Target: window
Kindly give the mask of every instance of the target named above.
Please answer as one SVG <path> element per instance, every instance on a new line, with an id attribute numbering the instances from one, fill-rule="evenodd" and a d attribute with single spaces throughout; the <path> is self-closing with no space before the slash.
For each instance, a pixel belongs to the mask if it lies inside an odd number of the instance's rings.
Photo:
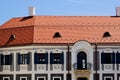
<path id="1" fill-rule="evenodd" d="M 61 80 L 61 77 L 53 77 L 53 80 Z"/>
<path id="2" fill-rule="evenodd" d="M 46 80 L 46 78 L 44 77 L 37 77 L 37 80 Z"/>
<path id="3" fill-rule="evenodd" d="M 104 80 L 112 80 L 112 77 L 104 77 Z"/>
<path id="4" fill-rule="evenodd" d="M 53 37 L 54 38 L 58 38 L 62 37 L 60 33 L 58 32 L 56 32 Z"/>
<path id="5" fill-rule="evenodd" d="M 3 80 L 10 80 L 10 78 L 8 77 L 3 77 Z"/>
<path id="6" fill-rule="evenodd" d="M 18 64 L 29 64 L 30 62 L 30 54 L 28 53 L 26 54 L 18 54 Z"/>
<path id="7" fill-rule="evenodd" d="M 51 53 L 50 56 L 50 64 L 64 64 L 64 54 L 62 53 Z"/>
<path id="8" fill-rule="evenodd" d="M 120 53 L 116 53 L 116 63 L 119 64 L 120 64 Z"/>
<path id="9" fill-rule="evenodd" d="M 36 64 L 48 64 L 48 53 L 35 53 L 34 56 L 35 61 L 34 59 L 35 63 Z"/>
<path id="10" fill-rule="evenodd" d="M 12 65 L 12 55 L 11 54 L 9 55 L 1 55 L 1 65 Z"/>
<path id="11" fill-rule="evenodd" d="M 111 37 L 110 33 L 109 32 L 105 32 L 103 35 L 103 37 Z"/>
<path id="12" fill-rule="evenodd" d="M 27 77 L 20 77 L 20 80 L 27 80 Z"/>
<path id="13" fill-rule="evenodd" d="M 87 56 L 85 52 L 82 51 L 78 53 L 77 56 L 77 69 L 87 69 Z"/>
<path id="14" fill-rule="evenodd" d="M 104 64 L 114 64 L 115 62 L 115 53 L 102 53 L 101 56 L 101 63 Z"/>

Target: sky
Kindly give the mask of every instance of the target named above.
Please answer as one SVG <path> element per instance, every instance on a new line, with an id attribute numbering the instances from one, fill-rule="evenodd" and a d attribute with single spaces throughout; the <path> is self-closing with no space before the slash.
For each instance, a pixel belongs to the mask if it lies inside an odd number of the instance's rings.
<path id="1" fill-rule="evenodd" d="M 0 25 L 1 25 L 7 21 L 12 18 L 19 17 L 29 16 L 28 15 L 28 7 L 33 6 L 35 7 L 36 11 L 36 15 L 47 16 L 45 15 L 50 16 L 115 16 L 116 14 L 116 7 L 119 7 L 120 5 L 120 0 L 1 0 L 0 3 Z"/>

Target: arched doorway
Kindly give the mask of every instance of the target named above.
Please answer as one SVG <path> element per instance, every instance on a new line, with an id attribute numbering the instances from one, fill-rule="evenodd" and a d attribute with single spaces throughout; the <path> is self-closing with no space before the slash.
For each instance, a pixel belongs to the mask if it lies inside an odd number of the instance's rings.
<path id="1" fill-rule="evenodd" d="M 87 56 L 85 52 L 82 51 L 78 53 L 77 56 L 77 68 L 78 70 L 82 70 L 87 69 Z"/>
<path id="2" fill-rule="evenodd" d="M 81 77 L 76 80 L 87 80 L 87 78 L 83 77 Z"/>

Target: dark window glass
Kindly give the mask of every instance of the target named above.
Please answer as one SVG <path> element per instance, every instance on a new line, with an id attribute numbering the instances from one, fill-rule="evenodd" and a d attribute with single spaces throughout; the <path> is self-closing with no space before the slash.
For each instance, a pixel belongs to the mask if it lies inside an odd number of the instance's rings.
<path id="1" fill-rule="evenodd" d="M 111 78 L 107 78 L 104 80 L 111 80 Z"/>
<path id="2" fill-rule="evenodd" d="M 26 78 L 22 78 L 21 80 L 28 80 Z"/>
<path id="3" fill-rule="evenodd" d="M 104 64 L 114 64 L 115 62 L 115 54 L 113 53 L 102 53 L 101 56 L 101 63 Z"/>
<path id="4" fill-rule="evenodd" d="M 60 78 L 54 78 L 54 80 L 60 80 Z"/>
<path id="5" fill-rule="evenodd" d="M 27 54 L 18 54 L 18 64 L 29 64 L 30 62 L 30 54 L 29 53 Z"/>
<path id="6" fill-rule="evenodd" d="M 77 68 L 78 70 L 83 69 L 87 69 L 87 56 L 85 52 L 82 51 L 78 53 L 77 56 Z"/>
<path id="7" fill-rule="evenodd" d="M 120 64 L 120 53 L 117 53 L 116 56 L 116 63 L 119 64 Z"/>
<path id="8" fill-rule="evenodd" d="M 35 64 L 48 64 L 48 53 L 36 53 L 35 52 L 34 57 Z"/>
<path id="9" fill-rule="evenodd" d="M 1 58 L 1 65 L 11 65 L 12 63 L 12 55 L 2 55 Z"/>
<path id="10" fill-rule="evenodd" d="M 50 63 L 53 64 L 64 64 L 64 54 L 62 53 L 51 53 L 50 56 Z"/>
<path id="11" fill-rule="evenodd" d="M 38 78 L 38 80 L 44 80 L 44 78 Z"/>
<path id="12" fill-rule="evenodd" d="M 4 80 L 10 80 L 8 78 L 4 78 Z"/>

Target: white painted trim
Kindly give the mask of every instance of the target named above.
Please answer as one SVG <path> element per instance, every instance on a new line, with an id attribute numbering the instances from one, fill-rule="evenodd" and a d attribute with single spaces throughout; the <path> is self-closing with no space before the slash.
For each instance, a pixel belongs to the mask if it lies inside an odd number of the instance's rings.
<path id="1" fill-rule="evenodd" d="M 25 78 L 27 80 L 27 77 L 20 77 L 20 80 L 22 80 L 22 78 Z"/>
<path id="2" fill-rule="evenodd" d="M 3 80 L 7 79 L 10 80 L 10 77 L 3 77 Z"/>
<path id="3" fill-rule="evenodd" d="M 53 80 L 56 78 L 59 78 L 61 80 L 61 77 L 53 77 Z"/>
<path id="4" fill-rule="evenodd" d="M 40 53 L 45 53 L 46 55 L 46 50 L 44 49 L 39 49 L 35 52 Z"/>
<path id="5" fill-rule="evenodd" d="M 46 80 L 46 77 L 40 76 L 36 78 L 38 79 L 36 80 L 39 80 L 39 78 L 44 78 L 44 80 Z"/>
<path id="6" fill-rule="evenodd" d="M 111 80 L 113 80 L 113 77 L 111 76 L 106 76 L 105 75 L 104 80 L 106 80 L 106 78 L 111 78 Z"/>

